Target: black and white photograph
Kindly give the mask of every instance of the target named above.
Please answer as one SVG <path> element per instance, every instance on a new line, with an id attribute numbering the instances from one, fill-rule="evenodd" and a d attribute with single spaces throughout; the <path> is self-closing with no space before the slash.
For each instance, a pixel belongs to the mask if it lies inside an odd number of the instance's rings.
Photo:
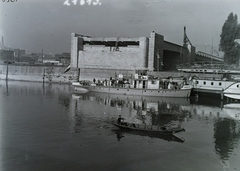
<path id="1" fill-rule="evenodd" d="M 48 0 L 0 0 L 0 171 L 240 171 L 240 15 L 240 0 Z"/>

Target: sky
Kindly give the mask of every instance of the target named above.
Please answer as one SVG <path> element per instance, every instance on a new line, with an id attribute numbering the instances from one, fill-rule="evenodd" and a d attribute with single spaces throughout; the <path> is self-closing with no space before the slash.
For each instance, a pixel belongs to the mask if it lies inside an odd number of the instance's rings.
<path id="1" fill-rule="evenodd" d="M 183 34 L 184 26 L 186 26 L 188 37 L 192 44 L 201 50 L 211 49 L 212 44 L 217 49 L 219 44 L 222 27 L 228 16 L 232 12 L 240 16 L 240 0 L 50 0 L 15 0 L 15 2 L 6 2 L 0 1 L 0 35 L 4 36 L 4 45 L 13 48 L 24 49 L 29 53 L 41 53 L 43 48 L 43 53 L 55 54 L 57 53 L 70 52 L 71 44 L 71 33 L 75 33 L 98 37 L 149 37 L 151 32 L 154 31 L 164 36 L 164 40 L 181 45 L 183 44 Z"/>

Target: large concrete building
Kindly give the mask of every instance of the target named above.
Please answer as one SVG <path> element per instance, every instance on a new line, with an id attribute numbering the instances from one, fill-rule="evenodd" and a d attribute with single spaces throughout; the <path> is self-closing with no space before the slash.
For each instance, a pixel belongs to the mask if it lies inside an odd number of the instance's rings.
<path id="1" fill-rule="evenodd" d="M 74 33 L 71 34 L 71 68 L 80 68 L 81 72 L 81 79 L 86 79 L 95 77 L 100 78 L 108 77 L 119 73 L 128 74 L 133 73 L 137 70 L 162 71 L 176 70 L 176 66 L 180 64 L 193 62 L 195 59 L 195 47 L 186 44 L 183 46 L 179 45 L 169 42 L 165 41 L 163 36 L 154 32 L 151 32 L 150 37 L 126 38 L 119 37 L 99 38 L 81 35 Z"/>

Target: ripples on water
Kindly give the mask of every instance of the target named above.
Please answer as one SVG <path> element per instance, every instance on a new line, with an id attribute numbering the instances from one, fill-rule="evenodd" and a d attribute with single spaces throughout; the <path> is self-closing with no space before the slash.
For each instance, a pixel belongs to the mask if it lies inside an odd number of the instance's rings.
<path id="1" fill-rule="evenodd" d="M 118 170 L 202 170 L 240 170 L 240 150 L 239 146 L 240 126 L 238 114 L 239 109 L 225 108 L 223 103 L 215 99 L 193 99 L 145 97 L 103 94 L 97 93 L 75 94 L 70 85 L 47 84 L 24 82 L 7 82 L 2 81 L 0 85 L 0 103 L 1 107 L 0 114 L 0 170 Z M 185 127 L 186 131 L 179 133 L 175 136 L 150 135 L 132 131 L 123 131 L 111 125 L 111 121 L 116 120 L 119 114 L 130 122 L 141 123 L 145 122 L 149 126 Z"/>

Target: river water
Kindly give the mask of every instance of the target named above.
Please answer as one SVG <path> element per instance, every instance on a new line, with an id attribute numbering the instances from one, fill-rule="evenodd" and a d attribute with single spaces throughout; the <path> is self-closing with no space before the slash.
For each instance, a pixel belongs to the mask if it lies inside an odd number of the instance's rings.
<path id="1" fill-rule="evenodd" d="M 233 171 L 240 170 L 240 122 L 239 109 L 232 109 L 216 99 L 190 99 L 168 98 L 158 98 L 117 95 L 112 95 L 97 93 L 75 94 L 70 85 L 48 84 L 26 82 L 0 81 L 0 171 L 27 171 L 44 170 L 59 171 L 64 170 L 69 171 L 73 170 L 106 171 L 157 171 L 161 170 L 172 171 L 223 171 Z M 171 127 L 180 126 L 187 131 L 178 133 L 174 136 L 162 136 L 150 135 L 128 131 L 123 131 L 111 125 L 111 121 L 116 120 L 119 114 L 130 122 L 140 123 L 145 122 L 148 127 L 155 126 L 164 126 Z"/>

